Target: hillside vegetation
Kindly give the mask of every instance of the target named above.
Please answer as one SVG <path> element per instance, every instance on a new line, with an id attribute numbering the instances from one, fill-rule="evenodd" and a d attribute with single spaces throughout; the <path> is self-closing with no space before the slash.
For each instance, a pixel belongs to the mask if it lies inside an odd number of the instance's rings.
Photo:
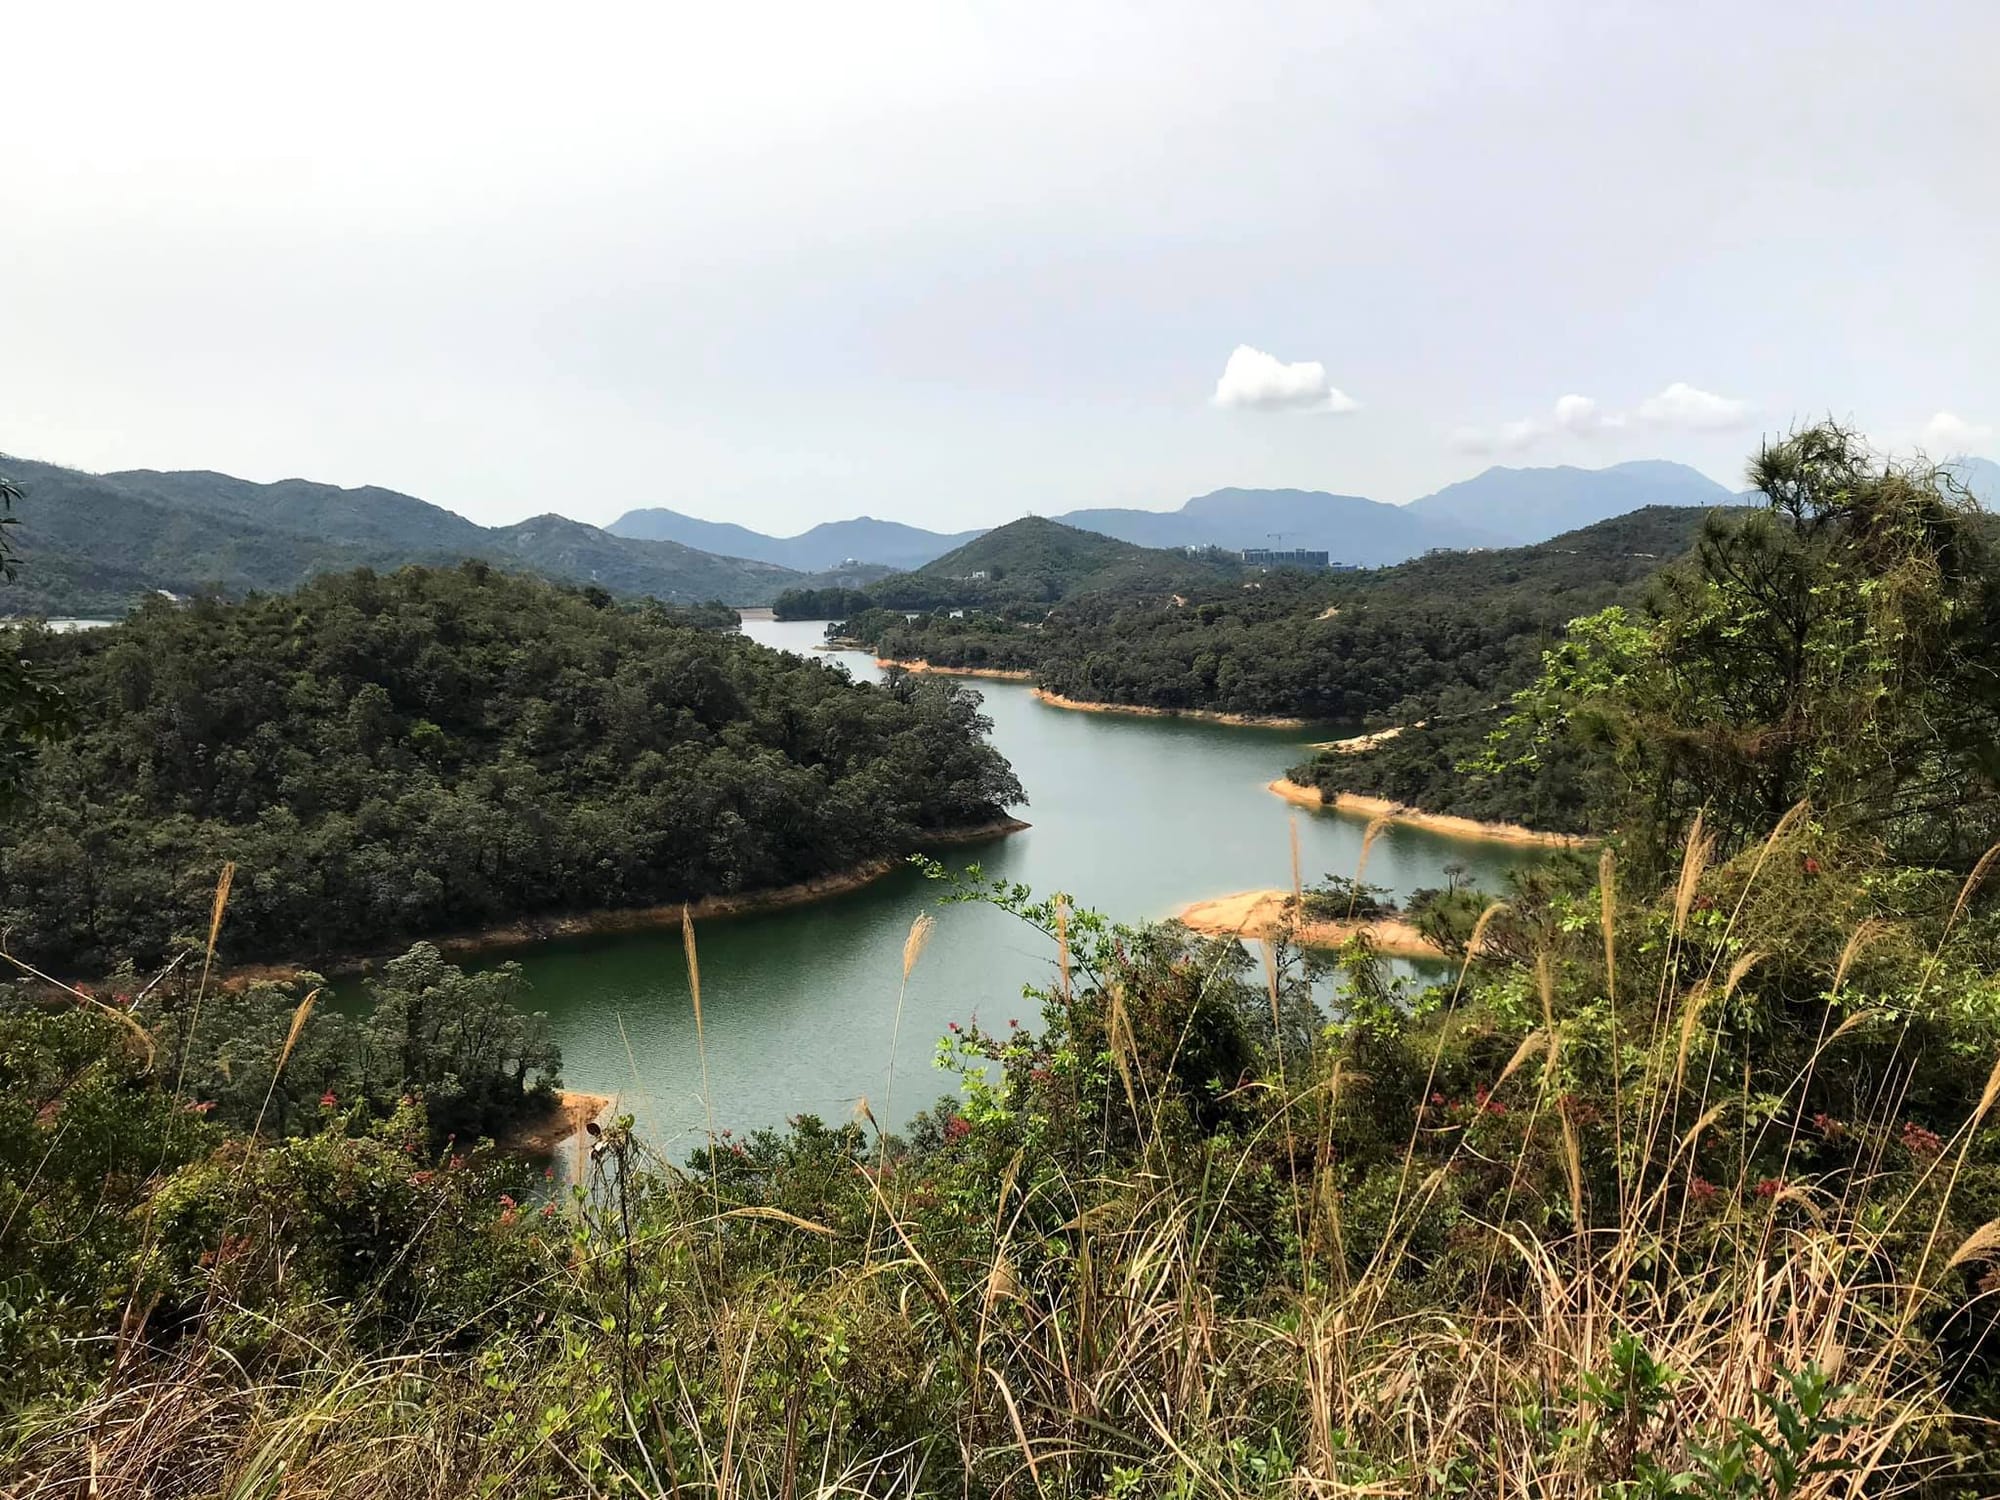
<path id="1" fill-rule="evenodd" d="M 1044 686 L 1075 699 L 1150 707 L 1396 724 L 1489 708 L 1527 681 L 1567 620 L 1617 599 L 1635 599 L 1645 580 L 1692 543 L 1702 520 L 1698 510 L 1658 507 L 1599 524 L 1534 547 L 1434 555 L 1386 569 L 1349 573 L 1281 572 L 1168 592 L 1144 589 L 1111 590 L 1070 600 L 1030 623 L 983 612 L 960 619 L 864 613 L 841 627 L 887 655 L 970 669 L 1033 669 Z"/>
<path id="2" fill-rule="evenodd" d="M 1989 669 L 2000 642 L 1979 518 L 1930 474 L 1880 470 L 1837 432 L 1815 429 L 1761 458 L 1767 511 L 1707 537 L 1644 624 L 1609 614 L 1567 638 L 1513 709 L 1523 756 L 1565 743 L 1613 841 L 1431 905 L 1463 963 L 1437 985 L 1393 982 L 1360 938 L 1322 967 L 1278 935 L 1256 955 L 1169 924 L 1122 929 L 1067 900 L 929 867 L 943 899 L 996 905 L 1047 962 L 1023 1009 L 1001 974 L 937 1051 L 953 1093 L 898 1132 L 908 1059 L 852 1117 L 737 1138 L 715 1128 L 683 1165 L 653 1157 L 625 1117 L 603 1124 L 567 1192 L 450 1131 L 513 1115 L 554 1073 L 516 975 L 462 976 L 421 946 L 385 969 L 359 1021 L 315 1005 L 309 980 L 218 993 L 208 968 L 251 883 L 228 875 L 163 973 L 118 969 L 104 995 L 35 979 L 0 995 L 0 1477 L 12 1495 L 349 1497 L 1114 1497 L 1119 1500 L 1377 1495 L 1524 1500 L 1984 1500 L 2000 1480 L 2000 907 Z M 671 690 L 646 696 L 699 719 L 747 666 L 858 711 L 884 697 L 696 635 Z M 399 590 L 478 624 L 484 579 L 412 575 L 318 587 Z M 919 912 L 881 990 L 885 1010 L 922 971 L 930 916 Z M 1350 909 L 1370 897 L 1363 867 L 1309 899 Z M 505 584 L 589 640 L 581 605 Z M 249 614 L 264 654 L 284 651 L 285 616 Z M 540 657 L 473 631 L 485 654 L 527 672 Z M 216 761 L 260 753 L 254 727 L 231 725 Z M 609 637 L 650 630 L 638 614 L 596 610 Z M 537 683 L 552 705 L 590 690 L 561 676 Z M 698 1019 L 699 935 L 684 950 Z M 74 789 L 38 786 L 36 819 Z"/>
<path id="3" fill-rule="evenodd" d="M 666 606 L 631 607 L 468 563 L 451 569 L 329 575 L 293 593 L 179 607 L 155 600 L 117 628 L 64 635 L 17 631 L 9 644 L 68 697 L 75 733 L 34 758 L 21 809 L 0 824 L 0 920 L 16 953 L 62 967 L 156 958 L 205 922 L 216 869 L 237 866 L 230 952 L 298 958 L 380 948 L 408 937 L 580 909 L 642 905 L 781 886 L 908 850 L 924 833 L 989 820 L 1023 796 L 1004 760 L 984 740 L 977 696 L 944 683 L 858 686 L 837 670 L 686 624 Z"/>
<path id="4" fill-rule="evenodd" d="M 1184 588 L 1242 575 L 1237 559 L 1214 551 L 1193 553 L 1146 548 L 1039 517 L 1026 517 L 983 534 L 914 571 L 890 576 L 861 589 L 799 590 L 781 595 L 773 608 L 780 618 L 804 619 L 845 617 L 868 609 L 907 610 L 974 608 L 1001 611 L 1026 621 L 1040 618 L 1051 603 L 1092 593 L 1123 590 Z"/>
<path id="5" fill-rule="evenodd" d="M 787 586 L 866 581 L 881 571 L 867 568 L 824 579 L 762 562 L 716 556 L 671 542 L 635 540 L 552 515 L 491 529 L 413 497 L 374 487 L 347 489 L 297 480 L 261 485 L 215 473 L 138 470 L 100 476 L 9 457 L 0 467 L 23 491 L 34 523 L 20 543 L 31 566 L 0 598 L 0 612 L 10 615 L 117 617 L 156 589 L 179 595 L 289 589 L 317 575 L 365 566 L 388 570 L 410 563 L 450 564 L 470 557 L 555 579 L 682 603 L 764 604 Z"/>

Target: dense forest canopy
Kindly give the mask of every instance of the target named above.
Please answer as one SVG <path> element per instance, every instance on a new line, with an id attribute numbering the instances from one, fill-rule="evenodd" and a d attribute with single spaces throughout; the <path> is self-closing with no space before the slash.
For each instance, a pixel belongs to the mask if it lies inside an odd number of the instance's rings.
<path id="1" fill-rule="evenodd" d="M 837 669 L 689 625 L 665 605 L 622 606 L 601 590 L 572 591 L 469 563 L 456 568 L 351 573 L 239 602 L 149 603 L 118 628 L 64 635 L 15 631 L 11 649 L 58 686 L 76 711 L 75 734 L 38 750 L 23 807 L 0 826 L 0 913 L 17 951 L 69 966 L 156 955 L 203 924 L 216 871 L 228 859 L 239 865 L 230 928 L 232 952 L 307 957 L 536 914 L 672 901 L 787 884 L 907 849 L 927 832 L 986 821 L 1024 796 L 1004 760 L 985 740 L 977 695 L 939 680 L 859 686 Z"/>
<path id="2" fill-rule="evenodd" d="M 1693 543 L 1702 512 L 1657 506 L 1527 548 L 1437 554 L 1388 568 L 1347 574 L 1285 570 L 1201 586 L 1123 588 L 1076 597 L 1025 623 L 991 611 L 909 620 L 882 610 L 850 616 L 842 629 L 888 656 L 925 659 L 939 665 L 1036 670 L 1043 685 L 1068 697 L 1150 707 L 1293 716 L 1336 722 L 1386 717 L 1395 722 L 1486 705 L 1532 678 L 1542 651 L 1572 617 L 1637 594 L 1641 582 Z"/>

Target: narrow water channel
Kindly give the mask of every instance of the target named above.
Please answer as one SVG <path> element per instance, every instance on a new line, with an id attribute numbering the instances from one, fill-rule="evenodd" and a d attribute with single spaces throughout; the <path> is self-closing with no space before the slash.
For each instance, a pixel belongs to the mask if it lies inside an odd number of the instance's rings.
<path id="1" fill-rule="evenodd" d="M 899 1123 L 949 1089 L 951 1080 L 931 1066 L 935 1043 L 951 1021 L 1033 1019 L 1021 987 L 1045 980 L 1054 956 L 1040 935 L 985 905 L 936 906 L 937 888 L 911 871 L 816 905 L 702 924 L 698 930 L 705 1047 L 716 1125 L 742 1133 L 803 1112 L 845 1120 L 862 1096 Z M 1202 897 L 1290 882 L 1289 806 L 1264 789 L 1311 741 L 1337 731 L 1282 731 L 1058 709 L 1037 702 L 1027 684 L 978 680 L 997 745 L 1010 759 L 1031 800 L 1016 812 L 1033 826 L 1001 840 L 952 850 L 950 862 L 1030 885 L 1038 895 L 1060 890 L 1120 921 L 1159 919 Z M 558 1036 L 569 1087 L 617 1095 L 652 1144 L 678 1160 L 705 1129 L 701 1061 L 678 931 L 554 943 L 517 953 Z M 1455 861 L 1492 887 L 1523 851 L 1394 827 L 1372 846 L 1366 878 L 1399 894 L 1440 882 L 1443 865 Z M 1333 814 L 1298 814 L 1305 879 L 1355 870 L 1365 822 Z M 904 938 L 915 915 L 930 909 L 937 925 L 904 998 L 892 1095 L 887 1079 Z M 751 619 L 744 631 L 762 643 L 807 654 L 822 639 L 822 624 Z M 880 676 L 865 655 L 813 653 L 865 679 Z"/>

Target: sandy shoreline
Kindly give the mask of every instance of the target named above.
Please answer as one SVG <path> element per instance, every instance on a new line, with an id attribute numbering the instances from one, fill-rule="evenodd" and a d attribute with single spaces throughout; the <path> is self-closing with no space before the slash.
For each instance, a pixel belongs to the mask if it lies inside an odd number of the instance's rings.
<path id="1" fill-rule="evenodd" d="M 1034 693 L 1038 700 L 1051 706 L 1080 711 L 1149 717 L 1194 719 L 1237 726 L 1282 729 L 1305 729 L 1312 721 L 1298 718 L 1231 713 L 1210 710 L 1165 708 L 1071 699 L 1038 687 Z"/>
<path id="2" fill-rule="evenodd" d="M 599 1119 L 614 1103 L 613 1096 L 570 1090 L 560 1090 L 551 1109 L 538 1119 L 524 1124 L 512 1131 L 498 1144 L 502 1150 L 535 1158 L 553 1157 L 566 1143 L 583 1134 L 587 1125 Z"/>
<path id="3" fill-rule="evenodd" d="M 529 918 L 472 931 L 413 937 L 392 950 L 289 963 L 244 964 L 232 966 L 227 983 L 233 986 L 264 980 L 284 981 L 307 969 L 324 976 L 364 973 L 418 941 L 430 941 L 447 957 L 462 958 L 532 946 L 551 940 L 606 935 L 679 927 L 684 912 L 695 921 L 767 912 L 811 903 L 862 888 L 904 866 L 904 856 L 883 856 L 852 868 L 782 887 L 712 896 L 691 902 L 631 908 L 597 909 Z M 1032 826 L 1018 818 L 1004 817 L 985 824 L 928 832 L 914 842 L 919 850 L 1000 838 Z"/>
<path id="4" fill-rule="evenodd" d="M 1275 936 L 1288 925 L 1290 892 L 1277 889 L 1243 891 L 1189 905 L 1176 918 L 1191 930 L 1211 936 L 1261 938 Z M 1329 921 L 1300 923 L 1290 928 L 1291 941 L 1310 947 L 1340 947 L 1355 936 L 1366 936 L 1379 954 L 1395 957 L 1438 959 L 1444 956 L 1414 925 L 1399 917 L 1360 921 Z"/>
<path id="5" fill-rule="evenodd" d="M 1297 805 L 1365 817 L 1388 817 L 1399 823 L 1460 838 L 1549 847 L 1576 848 L 1591 842 L 1582 837 L 1528 828 L 1516 824 L 1483 821 L 1460 816 L 1429 813 L 1389 799 L 1344 792 L 1336 794 L 1332 799 L 1323 799 L 1319 790 L 1280 778 L 1268 784 L 1267 790 Z"/>
<path id="6" fill-rule="evenodd" d="M 1406 726 L 1399 725 L 1372 732 L 1315 744 L 1314 749 L 1344 755 L 1360 754 L 1395 739 L 1405 732 Z M 1421 728 L 1424 724 L 1420 721 L 1411 727 Z"/>
<path id="7" fill-rule="evenodd" d="M 877 657 L 874 662 L 877 667 L 883 669 L 897 668 L 915 673 L 1012 681 L 1032 681 L 1035 674 L 1028 669 L 1014 669 L 955 667 L 936 665 L 920 660 L 906 660 Z"/>

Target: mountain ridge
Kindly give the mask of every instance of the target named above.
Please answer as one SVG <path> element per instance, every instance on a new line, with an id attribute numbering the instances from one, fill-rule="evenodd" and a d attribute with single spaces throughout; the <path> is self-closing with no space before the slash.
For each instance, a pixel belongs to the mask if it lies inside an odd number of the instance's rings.
<path id="1" fill-rule="evenodd" d="M 265 485 L 210 471 L 130 470 L 98 475 L 14 456 L 0 456 L 0 470 L 23 489 L 18 540 L 26 568 L 6 592 L 7 613 L 117 615 L 150 589 L 188 595 L 214 586 L 231 593 L 288 590 L 316 575 L 365 567 L 389 570 L 409 564 L 451 565 L 470 558 L 552 579 L 681 603 L 763 604 L 789 587 L 872 581 L 879 568 L 815 575 L 753 560 L 714 555 L 673 542 L 624 538 L 554 513 L 492 529 L 412 496 L 374 486 L 346 489 L 293 478 Z"/>
<path id="2" fill-rule="evenodd" d="M 1331 561 L 1371 566 L 1394 564 L 1434 548 L 1526 545 L 1649 505 L 1723 505 L 1735 503 L 1736 493 L 1688 466 L 1651 458 L 1591 469 L 1568 466 L 1517 468 L 1497 466 L 1401 505 L 1318 489 L 1225 487 L 1192 497 L 1170 510 L 1091 506 L 1051 515 L 1046 519 L 1142 546 L 1161 548 L 1218 546 L 1233 550 L 1271 545 L 1329 551 Z M 692 545 L 726 536 L 739 555 L 801 565 L 806 556 L 785 551 L 817 540 L 824 557 L 854 558 L 913 571 L 983 533 L 942 533 L 865 516 L 820 524 L 791 538 L 770 537 L 730 522 L 708 522 L 663 507 L 628 512 L 606 528 L 619 535 L 669 534 Z"/>

